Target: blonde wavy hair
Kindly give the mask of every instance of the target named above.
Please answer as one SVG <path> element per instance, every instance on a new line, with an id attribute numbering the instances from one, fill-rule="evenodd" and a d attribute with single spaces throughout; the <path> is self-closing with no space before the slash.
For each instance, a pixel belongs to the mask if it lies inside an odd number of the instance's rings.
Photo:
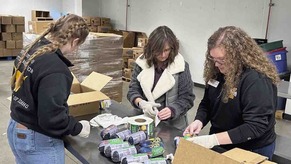
<path id="1" fill-rule="evenodd" d="M 49 27 L 33 42 L 31 44 L 24 48 L 20 55 L 21 56 L 19 62 L 15 65 L 13 74 L 11 80 L 11 87 L 13 91 L 17 91 L 19 89 L 23 82 L 24 73 L 30 63 L 37 57 L 47 53 L 52 53 L 56 51 L 68 43 L 77 38 L 78 38 L 78 45 L 81 45 L 85 40 L 89 33 L 89 29 L 86 23 L 82 17 L 72 14 L 67 14 L 58 19 L 55 23 L 51 23 Z M 42 37 L 48 37 L 52 43 L 39 47 L 32 55 L 26 55 L 39 41 Z M 19 77 L 16 79 L 17 70 L 21 69 L 20 68 L 22 63 L 24 63 L 24 68 Z M 30 57 L 26 60 L 28 61 L 24 61 L 26 56 Z"/>
<path id="2" fill-rule="evenodd" d="M 204 65 L 205 66 L 204 73 L 204 79 L 206 83 L 210 80 L 218 78 L 219 70 L 215 65 L 214 61 L 209 59 L 210 55 L 210 50 L 219 47 L 223 49 L 225 53 L 225 60 L 224 65 L 227 65 L 229 71 L 224 75 L 225 81 L 223 88 L 224 92 L 223 91 L 222 102 L 228 102 L 228 95 L 230 95 L 232 89 L 237 88 L 244 68 L 250 68 L 255 70 L 269 78 L 275 86 L 279 82 L 279 78 L 275 67 L 269 60 L 263 51 L 249 35 L 241 29 L 237 27 L 231 26 L 227 26 L 218 29 L 208 40 L 208 45 L 206 55 L 206 59 Z"/>

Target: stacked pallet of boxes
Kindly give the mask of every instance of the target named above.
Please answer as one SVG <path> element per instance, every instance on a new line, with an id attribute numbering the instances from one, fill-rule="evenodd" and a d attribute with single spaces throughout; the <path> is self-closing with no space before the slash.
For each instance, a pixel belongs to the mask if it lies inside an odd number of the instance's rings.
<path id="1" fill-rule="evenodd" d="M 122 58 L 123 60 L 123 80 L 129 82 L 131 78 L 132 72 L 135 62 L 136 59 L 143 53 L 143 49 L 147 42 L 147 38 L 146 34 L 141 32 L 125 31 L 115 31 L 116 34 L 122 35 L 124 39 L 123 48 Z"/>
<path id="2" fill-rule="evenodd" d="M 22 16 L 0 16 L 0 30 L 1 34 L 0 39 L 0 57 L 9 56 L 9 57 L 13 56 L 17 56 L 23 47 L 23 32 L 25 31 L 24 22 L 24 17 Z"/>
<path id="3" fill-rule="evenodd" d="M 33 10 L 31 12 L 31 21 L 28 22 L 28 24 L 29 32 L 35 34 L 41 34 L 49 25 L 49 24 L 54 22 L 52 17 L 50 17 L 50 13 L 49 11 Z"/>
<path id="4" fill-rule="evenodd" d="M 81 82 L 93 71 L 109 76 L 113 78 L 101 91 L 102 92 L 112 99 L 121 102 L 122 100 L 122 50 L 123 40 L 122 36 L 114 34 L 106 33 L 90 33 L 85 42 L 80 46 L 78 50 L 74 55 L 68 56 L 68 58 L 74 65 L 71 70 L 79 81 Z"/>
<path id="5" fill-rule="evenodd" d="M 105 33 L 111 32 L 112 27 L 110 22 L 110 18 L 100 17 L 93 17 L 85 16 L 83 17 L 86 22 L 89 26 L 90 32 L 94 32 Z"/>

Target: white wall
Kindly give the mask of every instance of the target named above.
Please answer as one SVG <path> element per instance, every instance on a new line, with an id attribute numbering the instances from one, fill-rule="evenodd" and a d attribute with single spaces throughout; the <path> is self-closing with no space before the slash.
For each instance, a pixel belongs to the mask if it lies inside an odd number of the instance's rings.
<path id="1" fill-rule="evenodd" d="M 62 2 L 62 14 L 68 14 L 66 13 L 76 14 L 82 16 L 82 2 L 83 4 L 82 0 L 64 0 L 60 1 Z"/>
<path id="2" fill-rule="evenodd" d="M 184 55 L 185 59 L 189 62 L 192 75 L 193 81 L 197 83 L 204 84 L 203 77 L 203 66 L 205 57 L 206 45 L 208 37 L 220 26 L 233 25 L 241 27 L 253 37 L 264 38 L 267 18 L 268 4 L 268 0 L 202 0 L 129 0 L 128 15 L 128 30 L 147 32 L 148 36 L 155 28 L 161 25 L 168 25 L 174 32 L 180 41 L 181 45 L 180 52 Z M 101 16 L 107 16 L 111 18 L 115 27 L 122 29 L 125 27 L 125 16 L 126 6 L 125 8 L 126 0 L 99 0 L 101 4 Z M 82 11 L 86 10 L 84 7 Z"/>
<path id="3" fill-rule="evenodd" d="M 83 16 L 95 16 L 112 18 L 111 22 L 114 26 L 114 28 L 119 29 L 125 30 L 126 18 L 126 0 L 83 0 Z"/>
<path id="4" fill-rule="evenodd" d="M 269 29 L 268 37 L 270 42 L 272 41 L 283 40 L 283 45 L 288 48 L 286 49 L 290 52 L 286 54 L 288 59 L 287 58 L 289 69 L 291 66 L 291 57 L 290 59 L 291 52 L 290 54 L 291 48 L 291 11 L 290 9 L 291 5 L 291 1 L 289 0 L 273 0 L 274 5 L 271 9 L 271 13 Z"/>
<path id="5" fill-rule="evenodd" d="M 30 21 L 31 19 L 31 10 L 43 10 L 50 11 L 52 17 L 55 19 L 60 17 L 62 10 L 62 1 L 58 0 L 11 0 L 0 0 L 0 14 L 14 15 L 18 15 L 25 16 L 26 26 L 26 31 L 28 31 L 27 25 L 27 21 Z"/>
<path id="6" fill-rule="evenodd" d="M 85 16 L 98 16 L 102 15 L 99 13 L 101 13 L 100 11 L 101 7 L 100 6 L 102 5 L 100 5 L 102 1 L 100 0 L 83 0 L 82 3 L 82 15 Z"/>

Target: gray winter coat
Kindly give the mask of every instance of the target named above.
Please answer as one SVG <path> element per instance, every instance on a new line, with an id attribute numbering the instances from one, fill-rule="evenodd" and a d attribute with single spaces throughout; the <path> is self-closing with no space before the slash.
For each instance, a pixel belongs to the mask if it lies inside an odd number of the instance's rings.
<path id="1" fill-rule="evenodd" d="M 133 106 L 137 108 L 136 104 L 134 104 L 134 100 L 139 97 L 148 101 L 153 102 L 160 103 L 163 105 L 158 109 L 160 110 L 166 107 L 173 109 L 173 117 L 169 119 L 164 121 L 164 122 L 181 130 L 183 130 L 188 126 L 187 115 L 187 111 L 194 105 L 194 101 L 195 97 L 193 90 L 193 81 L 192 81 L 188 63 L 184 61 L 184 59 L 180 53 L 175 58 L 174 62 L 165 69 L 155 87 L 151 92 L 154 81 L 154 77 L 155 71 L 154 66 L 149 67 L 146 62 L 146 60 L 139 57 L 136 61 L 136 63 L 132 74 L 132 78 L 130 83 L 128 92 L 127 97 Z"/>

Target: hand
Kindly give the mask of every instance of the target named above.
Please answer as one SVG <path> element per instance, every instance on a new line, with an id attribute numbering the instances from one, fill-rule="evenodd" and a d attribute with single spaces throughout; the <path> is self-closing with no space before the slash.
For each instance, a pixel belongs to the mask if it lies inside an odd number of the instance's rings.
<path id="1" fill-rule="evenodd" d="M 199 134 L 203 126 L 202 122 L 200 120 L 196 120 L 193 122 L 187 127 L 183 133 L 184 137 L 186 134 L 190 134 L 192 137 L 192 135 L 196 135 Z"/>
<path id="2" fill-rule="evenodd" d="M 187 140 L 200 145 L 206 148 L 211 148 L 217 145 L 220 145 L 217 138 L 215 134 L 211 134 L 213 135 L 207 135 L 192 137 L 187 139 Z"/>
<path id="3" fill-rule="evenodd" d="M 146 100 L 141 100 L 138 104 L 140 108 L 141 109 L 142 109 L 145 114 L 147 114 L 152 117 L 155 117 L 156 113 L 153 108 L 155 107 L 159 107 L 162 106 L 158 103 L 145 101 Z"/>
<path id="4" fill-rule="evenodd" d="M 158 112 L 158 116 L 160 120 L 165 120 L 171 117 L 172 113 L 172 111 L 167 107 Z"/>
<path id="5" fill-rule="evenodd" d="M 82 128 L 83 127 L 81 131 L 78 135 L 79 136 L 84 138 L 88 138 L 88 137 L 90 133 L 90 125 L 89 121 L 84 120 L 80 120 L 82 121 L 78 121 L 82 124 Z"/>

